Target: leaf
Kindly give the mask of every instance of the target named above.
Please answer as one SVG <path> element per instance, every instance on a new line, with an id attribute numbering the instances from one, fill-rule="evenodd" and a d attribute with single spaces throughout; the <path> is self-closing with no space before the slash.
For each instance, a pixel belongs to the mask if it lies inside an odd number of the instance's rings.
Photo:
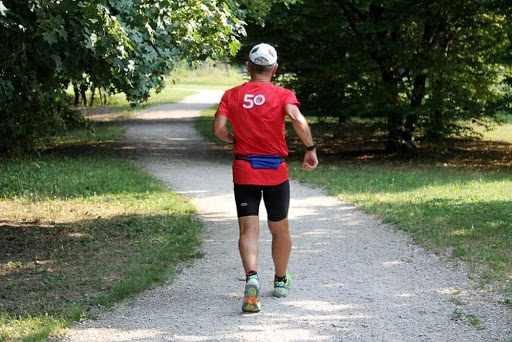
<path id="1" fill-rule="evenodd" d="M 241 45 L 239 41 L 237 40 L 233 40 L 229 45 L 231 55 L 234 56 L 235 56 L 239 49 L 240 49 Z"/>
<path id="2" fill-rule="evenodd" d="M 47 31 L 42 33 L 43 40 L 47 42 L 47 43 L 51 45 L 58 42 L 56 33 L 55 32 Z"/>
<path id="3" fill-rule="evenodd" d="M 0 1 L 0 15 L 5 16 L 6 16 L 6 12 L 9 10 L 4 6 L 3 1 Z"/>

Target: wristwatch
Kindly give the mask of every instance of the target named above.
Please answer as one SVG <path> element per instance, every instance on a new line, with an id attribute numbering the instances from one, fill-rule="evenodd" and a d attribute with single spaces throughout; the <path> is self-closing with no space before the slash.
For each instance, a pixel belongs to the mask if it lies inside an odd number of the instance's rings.
<path id="1" fill-rule="evenodd" d="M 311 151 L 314 150 L 317 146 L 317 144 L 316 143 L 312 144 L 314 145 L 308 146 L 306 148 L 307 151 Z"/>

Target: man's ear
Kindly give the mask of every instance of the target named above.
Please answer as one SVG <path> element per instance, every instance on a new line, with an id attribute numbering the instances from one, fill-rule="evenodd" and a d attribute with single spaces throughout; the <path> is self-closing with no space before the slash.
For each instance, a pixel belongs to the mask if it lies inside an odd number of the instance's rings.
<path id="1" fill-rule="evenodd" d="M 278 64 L 276 63 L 273 68 L 272 72 L 272 76 L 276 76 L 275 75 L 278 69 Z"/>
<path id="2" fill-rule="evenodd" d="M 245 64 L 247 71 L 250 72 L 251 70 L 251 66 L 248 60 L 247 62 L 246 60 Z"/>

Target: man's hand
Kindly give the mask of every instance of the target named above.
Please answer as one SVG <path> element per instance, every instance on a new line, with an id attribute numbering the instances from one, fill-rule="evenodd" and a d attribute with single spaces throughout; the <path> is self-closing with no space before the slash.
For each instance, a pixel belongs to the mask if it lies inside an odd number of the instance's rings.
<path id="1" fill-rule="evenodd" d="M 315 169 L 318 165 L 318 160 L 316 152 L 316 149 L 313 150 L 305 152 L 302 168 L 305 171 L 311 171 Z"/>

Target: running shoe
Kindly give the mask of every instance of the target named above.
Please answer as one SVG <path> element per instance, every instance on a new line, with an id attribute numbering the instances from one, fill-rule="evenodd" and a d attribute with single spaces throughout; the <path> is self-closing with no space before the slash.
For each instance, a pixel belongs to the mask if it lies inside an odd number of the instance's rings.
<path id="1" fill-rule="evenodd" d="M 291 286 L 292 280 L 290 273 L 286 272 L 286 281 L 278 282 L 280 281 L 274 281 L 274 288 L 272 294 L 275 297 L 286 297 Z"/>
<path id="2" fill-rule="evenodd" d="M 259 299 L 259 290 L 258 275 L 252 275 L 247 277 L 247 281 L 245 287 L 244 294 L 244 298 L 242 307 L 242 311 L 248 313 L 258 313 L 261 309 L 261 305 Z"/>

